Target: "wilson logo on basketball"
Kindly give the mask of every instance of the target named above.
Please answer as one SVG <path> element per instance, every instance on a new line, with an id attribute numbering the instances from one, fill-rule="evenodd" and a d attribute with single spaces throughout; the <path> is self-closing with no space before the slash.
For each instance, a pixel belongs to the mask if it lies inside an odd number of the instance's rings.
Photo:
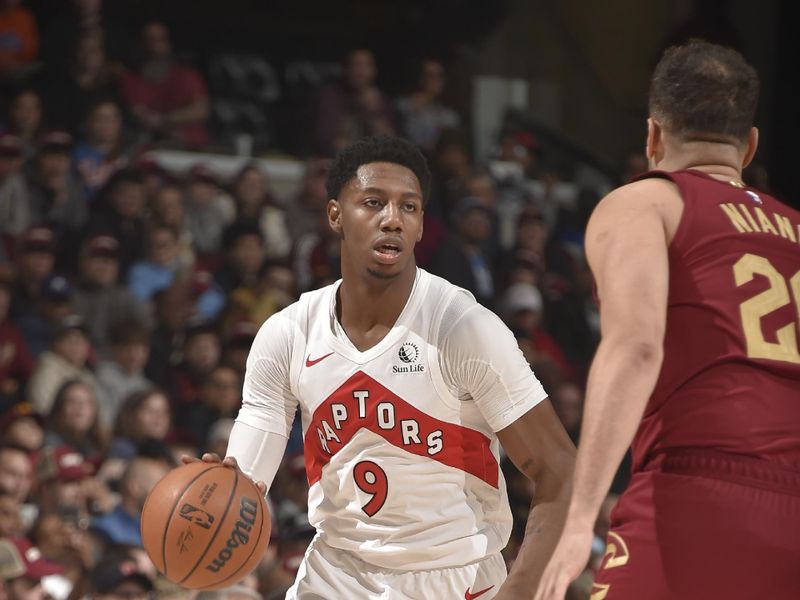
<path id="1" fill-rule="evenodd" d="M 256 520 L 258 506 L 257 501 L 246 497 L 242 497 L 240 505 L 240 517 L 231 531 L 224 548 L 220 550 L 217 556 L 205 568 L 210 571 L 215 572 L 220 571 L 233 555 L 233 553 L 238 547 L 247 545 L 250 539 L 250 533 Z"/>
<path id="2" fill-rule="evenodd" d="M 209 529 L 211 525 L 214 521 L 214 517 L 205 511 L 185 502 L 180 510 L 180 516 L 185 519 L 205 529 Z"/>

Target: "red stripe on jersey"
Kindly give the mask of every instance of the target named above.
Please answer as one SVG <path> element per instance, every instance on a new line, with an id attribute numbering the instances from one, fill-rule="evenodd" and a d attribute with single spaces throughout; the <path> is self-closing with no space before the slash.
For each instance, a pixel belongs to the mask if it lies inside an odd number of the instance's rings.
<path id="1" fill-rule="evenodd" d="M 359 370 L 334 392 L 315 410 L 305 436 L 305 460 L 308 479 L 310 486 L 320 480 L 323 467 L 363 428 L 379 435 L 389 443 L 410 453 L 432 459 L 476 476 L 493 487 L 498 488 L 499 466 L 490 448 L 490 439 L 481 432 L 434 418 L 410 404 Z"/>

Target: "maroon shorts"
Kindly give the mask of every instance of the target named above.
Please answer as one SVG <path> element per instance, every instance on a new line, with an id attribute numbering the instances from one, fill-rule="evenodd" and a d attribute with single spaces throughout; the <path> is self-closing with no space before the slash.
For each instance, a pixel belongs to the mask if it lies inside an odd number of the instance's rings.
<path id="1" fill-rule="evenodd" d="M 656 470 L 636 473 L 613 512 L 605 557 L 596 578 L 591 600 L 800 600 L 800 476 L 754 459 L 691 455 L 667 460 Z"/>

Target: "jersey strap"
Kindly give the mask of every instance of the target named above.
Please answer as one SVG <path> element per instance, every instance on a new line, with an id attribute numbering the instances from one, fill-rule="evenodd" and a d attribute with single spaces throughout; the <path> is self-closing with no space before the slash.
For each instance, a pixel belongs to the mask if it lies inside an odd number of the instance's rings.
<path id="1" fill-rule="evenodd" d="M 421 411 L 395 394 L 361 370 L 349 378 L 315 410 L 305 436 L 305 457 L 307 474 L 310 486 L 320 480 L 323 469 L 333 457 L 347 445 L 358 431 L 366 429 L 378 435 L 390 444 L 412 454 L 432 459 L 475 476 L 493 487 L 498 488 L 499 466 L 490 448 L 490 439 L 481 432 L 437 419 Z"/>

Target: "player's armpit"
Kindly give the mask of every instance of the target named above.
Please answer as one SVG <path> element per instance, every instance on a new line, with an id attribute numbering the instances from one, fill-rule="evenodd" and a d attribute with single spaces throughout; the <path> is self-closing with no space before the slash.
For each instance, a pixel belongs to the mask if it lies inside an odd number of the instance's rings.
<path id="1" fill-rule="evenodd" d="M 502 591 L 508 593 L 518 590 L 529 594 L 536 586 L 562 530 L 571 491 L 571 481 L 575 457 L 575 448 L 552 407 L 549 399 L 545 399 L 507 427 L 497 432 L 498 438 L 509 457 L 519 469 L 535 483 L 535 496 L 532 503 L 524 540 L 516 560 Z M 525 597 L 511 594 L 507 597 Z"/>

